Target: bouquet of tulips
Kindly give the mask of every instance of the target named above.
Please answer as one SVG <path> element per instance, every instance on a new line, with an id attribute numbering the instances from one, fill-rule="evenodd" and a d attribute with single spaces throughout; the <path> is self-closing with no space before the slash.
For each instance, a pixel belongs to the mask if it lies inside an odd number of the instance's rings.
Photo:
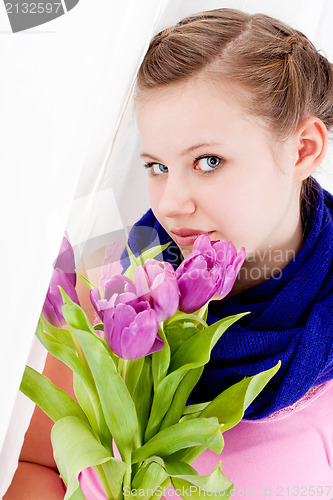
<path id="1" fill-rule="evenodd" d="M 192 252 L 175 271 L 171 264 L 153 259 L 167 247 L 153 247 L 136 258 L 128 248 L 130 265 L 123 275 L 113 276 L 102 290 L 81 276 L 89 288 L 91 301 L 101 321 L 93 326 L 81 307 L 75 290 L 76 276 L 73 250 L 65 237 L 56 263 L 36 334 L 47 350 L 71 368 L 73 372 L 76 401 L 32 368 L 26 368 L 20 389 L 55 421 L 51 436 L 55 459 L 67 489 L 65 499 L 84 499 L 77 476 L 87 467 L 93 467 L 104 489 L 106 498 L 116 500 L 133 496 L 140 490 L 140 497 L 158 499 L 170 484 L 195 498 L 205 494 L 221 494 L 226 498 L 231 497 L 233 484 L 223 474 L 219 462 L 209 476 L 200 476 L 190 464 L 207 448 L 219 454 L 223 448 L 223 432 L 236 425 L 241 419 L 245 410 L 274 374 L 279 366 L 245 379 L 223 392 L 212 401 L 187 406 L 188 397 L 199 379 L 213 347 L 226 329 L 244 315 L 229 316 L 209 326 L 206 322 L 209 300 L 224 298 L 230 291 L 245 257 L 244 248 L 238 254 L 232 243 L 223 241 L 211 242 L 207 236 L 201 235 L 196 239 Z"/>

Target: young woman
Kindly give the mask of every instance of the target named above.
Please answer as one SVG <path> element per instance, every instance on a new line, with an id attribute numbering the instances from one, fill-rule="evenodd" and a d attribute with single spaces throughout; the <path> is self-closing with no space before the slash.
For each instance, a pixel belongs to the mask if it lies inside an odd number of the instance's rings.
<path id="1" fill-rule="evenodd" d="M 225 447 L 220 457 L 208 450 L 193 463 L 200 474 L 209 474 L 221 457 L 223 471 L 234 483 L 234 495 L 269 496 L 273 498 L 292 496 L 333 496 L 333 422 L 331 416 L 333 394 L 333 197 L 310 177 L 325 156 L 328 134 L 333 124 L 333 73 L 331 65 L 302 33 L 272 18 L 261 14 L 251 15 L 228 9 L 219 9 L 194 15 L 154 36 L 138 74 L 136 101 L 137 120 L 142 143 L 142 156 L 149 173 L 150 211 L 143 216 L 130 236 L 131 247 L 142 246 L 140 227 L 147 226 L 156 230 L 162 243 L 173 240 L 164 257 L 176 266 L 190 252 L 197 235 L 205 233 L 213 240 L 230 240 L 238 248 L 245 246 L 247 256 L 232 292 L 222 301 L 211 302 L 208 321 L 243 311 L 252 312 L 226 332 L 213 350 L 212 358 L 192 396 L 193 402 L 208 401 L 224 389 L 242 378 L 271 367 L 281 360 L 281 369 L 255 402 L 249 406 L 241 423 L 225 433 Z M 100 498 L 94 477 L 84 472 L 80 478 L 85 498 Z"/>
<path id="2" fill-rule="evenodd" d="M 207 234 L 211 240 L 231 240 L 238 250 L 244 245 L 247 256 L 231 293 L 224 300 L 210 303 L 208 322 L 247 310 L 252 312 L 227 330 L 213 350 L 211 359 L 191 396 L 193 403 L 209 401 L 233 383 L 271 367 L 281 360 L 281 369 L 245 413 L 245 418 L 239 425 L 225 433 L 225 447 L 220 457 L 208 450 L 193 463 L 200 474 L 209 474 L 221 458 L 223 471 L 234 483 L 234 495 L 268 496 L 275 498 L 290 496 L 333 496 L 333 381 L 333 196 L 322 189 L 310 176 L 325 156 L 328 134 L 333 124 L 333 73 L 331 64 L 320 54 L 303 34 L 265 15 L 250 15 L 234 10 L 220 9 L 191 16 L 155 36 L 140 67 L 137 80 L 136 111 L 141 141 L 141 155 L 147 168 L 151 208 L 137 223 L 129 238 L 132 249 L 139 251 L 154 240 L 157 233 L 161 242 L 172 241 L 163 257 L 177 267 L 182 256 L 188 255 L 198 234 Z M 81 483 L 87 493 L 94 482 L 84 472 Z"/>

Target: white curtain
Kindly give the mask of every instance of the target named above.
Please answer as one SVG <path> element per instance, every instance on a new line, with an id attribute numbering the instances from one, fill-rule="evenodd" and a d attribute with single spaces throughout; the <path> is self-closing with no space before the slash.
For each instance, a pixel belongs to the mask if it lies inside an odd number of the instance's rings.
<path id="1" fill-rule="evenodd" d="M 64 231 L 68 234 L 79 262 L 109 242 L 115 234 L 126 233 L 129 226 L 137 220 L 149 206 L 145 174 L 139 159 L 139 140 L 134 118 L 132 89 L 136 72 L 150 39 L 154 33 L 192 13 L 220 7 L 232 7 L 251 12 L 263 12 L 282 19 L 303 32 L 333 61 L 333 37 L 331 33 L 333 18 L 333 4 L 331 0 L 282 0 L 278 2 L 263 0 L 131 0 L 81 0 L 73 10 L 53 21 L 25 32 L 12 34 L 4 8 L 0 4 L 0 95 L 1 167 L 2 177 L 0 199 L 1 206 L 2 320 L 0 359 L 1 406 L 0 419 L 0 490 L 1 497 L 10 484 L 33 407 L 18 390 L 26 362 L 41 370 L 45 359 L 45 352 L 34 339 L 34 333 L 52 271 L 52 262 L 57 254 Z M 316 176 L 325 187 L 333 192 L 332 152 L 330 151 Z"/>

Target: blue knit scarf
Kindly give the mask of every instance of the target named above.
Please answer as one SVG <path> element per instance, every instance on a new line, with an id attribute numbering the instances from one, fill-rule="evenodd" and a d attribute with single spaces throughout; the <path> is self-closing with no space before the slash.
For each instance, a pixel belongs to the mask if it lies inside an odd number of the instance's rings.
<path id="1" fill-rule="evenodd" d="M 206 365 L 201 379 L 191 394 L 190 403 L 210 401 L 226 388 L 242 379 L 272 367 L 281 359 L 282 365 L 278 372 L 246 411 L 245 418 L 250 419 L 262 418 L 297 401 L 312 387 L 333 378 L 333 197 L 314 180 L 306 210 L 304 243 L 294 259 L 290 261 L 282 271 L 279 279 L 271 278 L 223 302 L 215 301 L 209 304 L 208 324 L 227 316 L 248 311 L 252 312 L 227 330 L 213 349 L 210 362 Z M 167 260 L 177 267 L 181 261 L 181 253 L 150 210 L 135 224 L 129 235 L 129 244 L 135 254 L 139 254 L 147 247 L 172 241 L 171 245 L 163 253 L 163 260 Z M 127 268 L 128 258 L 124 252 L 122 259 L 123 266 Z"/>

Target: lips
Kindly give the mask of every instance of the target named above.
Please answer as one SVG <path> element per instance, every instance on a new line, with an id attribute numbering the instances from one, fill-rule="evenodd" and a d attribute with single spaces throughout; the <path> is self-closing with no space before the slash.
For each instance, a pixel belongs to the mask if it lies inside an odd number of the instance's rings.
<path id="1" fill-rule="evenodd" d="M 194 243 L 197 238 L 201 235 L 208 235 L 212 233 L 214 231 L 208 231 L 208 232 L 187 228 L 182 228 L 178 229 L 173 229 L 169 231 L 173 234 L 173 238 L 178 245 L 181 246 L 193 246 Z"/>

